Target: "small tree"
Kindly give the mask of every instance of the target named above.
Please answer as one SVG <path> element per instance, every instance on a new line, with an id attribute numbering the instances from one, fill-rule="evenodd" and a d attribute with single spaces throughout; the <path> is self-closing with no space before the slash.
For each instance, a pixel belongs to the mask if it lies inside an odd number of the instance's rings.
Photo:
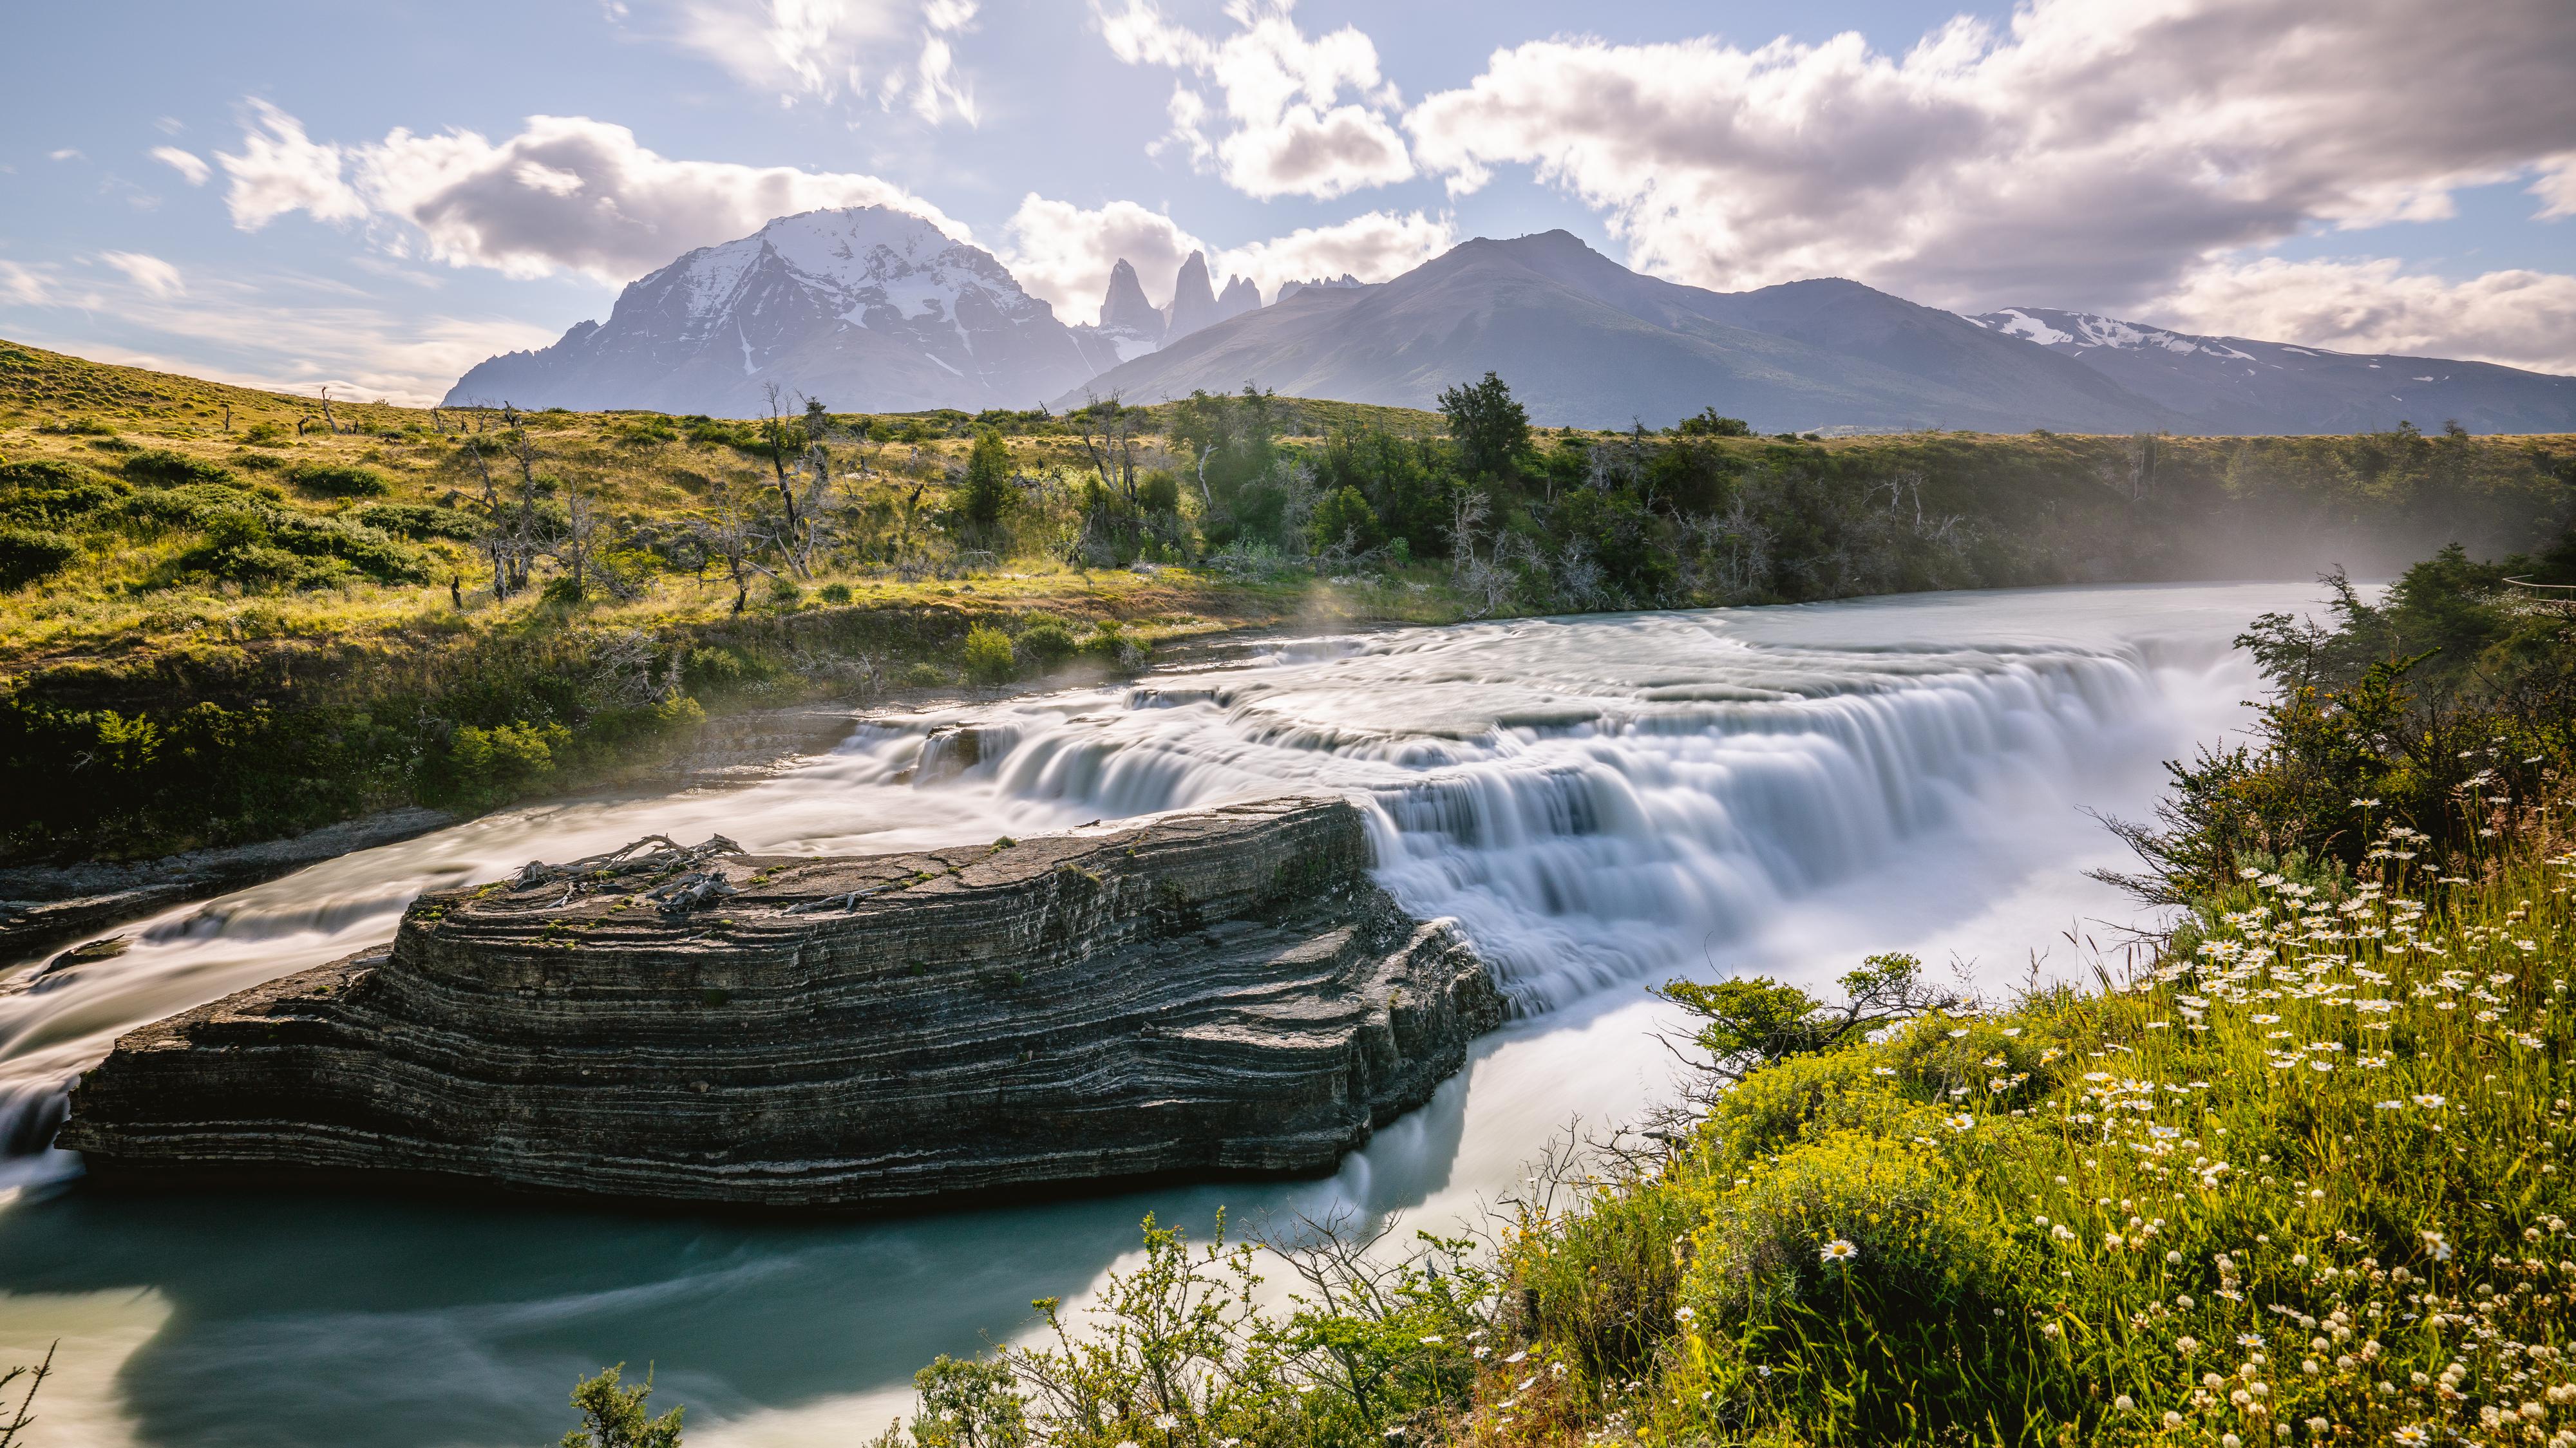
<path id="1" fill-rule="evenodd" d="M 1462 465 L 1470 476 L 1503 475 L 1511 469 L 1514 458 L 1528 447 L 1529 427 L 1526 412 L 1496 373 L 1488 371 L 1481 382 L 1442 390 L 1438 397 L 1439 409 L 1447 420 L 1450 435 L 1460 448 Z"/>
<path id="2" fill-rule="evenodd" d="M 1323 553 L 1339 550 L 1355 554 L 1373 547 L 1380 539 L 1379 521 L 1363 496 L 1356 488 L 1346 485 L 1319 500 L 1308 523 L 1314 550 Z"/>
<path id="3" fill-rule="evenodd" d="M 980 539 L 998 527 L 1013 500 L 1011 486 L 1011 458 L 1007 444 L 998 430 L 988 427 L 979 430 L 967 460 L 961 504 L 962 515 Z"/>
<path id="4" fill-rule="evenodd" d="M 683 1408 L 676 1408 L 659 1418 L 648 1418 L 645 1404 L 653 1389 L 649 1372 L 645 1384 L 630 1389 L 620 1387 L 621 1363 L 577 1384 L 570 1402 L 583 1413 L 583 1425 L 565 1434 L 558 1448 L 681 1448 Z"/>

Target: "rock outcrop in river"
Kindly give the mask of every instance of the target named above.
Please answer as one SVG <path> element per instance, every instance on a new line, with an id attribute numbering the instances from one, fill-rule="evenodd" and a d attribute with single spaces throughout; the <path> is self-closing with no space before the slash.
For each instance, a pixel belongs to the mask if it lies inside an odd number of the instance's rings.
<path id="1" fill-rule="evenodd" d="M 1470 1038 L 1500 1021 L 1502 1002 L 1485 967 L 1446 924 L 1412 920 L 1372 881 L 1361 813 L 1344 800 L 1288 797 L 1164 817 L 1139 827 L 908 854 L 848 858 L 760 857 L 665 842 L 567 866 L 532 865 L 514 882 L 420 898 L 391 946 L 274 981 L 128 1034 L 77 1088 L 62 1139 L 108 1181 L 411 1175 L 516 1189 L 762 1206 L 861 1207 L 942 1195 L 1174 1174 L 1319 1172 L 1462 1065 Z"/>

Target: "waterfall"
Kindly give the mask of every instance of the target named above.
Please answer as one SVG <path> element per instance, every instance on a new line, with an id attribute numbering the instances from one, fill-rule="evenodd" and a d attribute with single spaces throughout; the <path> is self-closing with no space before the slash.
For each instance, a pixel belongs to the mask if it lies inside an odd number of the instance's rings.
<path id="1" fill-rule="evenodd" d="M 654 831 L 693 838 L 719 830 L 757 851 L 853 853 L 1028 834 L 1285 790 L 1341 791 L 1368 807 L 1382 881 L 1416 914 L 1452 917 L 1493 963 L 1518 1011 L 1539 1016 L 1606 987 L 1692 967 L 1717 943 L 1758 930 L 1788 902 L 1956 831 L 2007 831 L 2028 812 L 2070 813 L 2111 776 L 2134 780 L 2189 744 L 2212 696 L 2240 697 L 2251 680 L 2225 661 L 2227 635 L 2285 590 L 2187 589 L 2142 612 L 2139 590 L 2078 590 L 1784 609 L 1536 620 L 1302 642 L 1226 667 L 860 726 L 839 749 L 750 788 L 519 809 L 313 867 L 289 877 L 126 927 L 125 953 L 40 973 L 30 961 L 0 979 L 0 1187 L 61 1175 L 75 1164 L 46 1150 L 70 1083 L 126 1029 L 388 938 L 403 907 L 422 890 L 500 877 L 531 858 L 568 859 Z"/>

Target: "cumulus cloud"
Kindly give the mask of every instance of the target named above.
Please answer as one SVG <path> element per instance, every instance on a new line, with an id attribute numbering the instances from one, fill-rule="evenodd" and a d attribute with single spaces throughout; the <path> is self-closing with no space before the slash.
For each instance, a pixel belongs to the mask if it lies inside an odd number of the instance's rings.
<path id="1" fill-rule="evenodd" d="M 2289 340 L 2349 352 L 2429 355 L 2483 361 L 2558 373 L 2576 373 L 2576 277 L 2528 270 L 2500 270 L 2459 281 L 2406 272 L 2390 259 L 2288 261 L 2265 258 L 2248 262 L 2212 264 L 2193 271 L 2175 291 L 2147 307 L 2151 319 L 2183 330 Z"/>
<path id="2" fill-rule="evenodd" d="M 261 99 L 247 101 L 241 154 L 215 152 L 229 179 L 226 201 L 235 226 L 256 231 L 278 217 L 299 209 L 322 221 L 345 222 L 364 219 L 369 206 L 342 177 L 346 159 L 340 146 L 311 141 L 299 120 Z"/>
<path id="3" fill-rule="evenodd" d="M 923 199 L 875 176 L 669 159 L 643 146 L 628 128 L 582 117 L 530 117 L 521 133 L 496 142 L 469 130 L 419 136 L 398 128 L 379 142 L 347 146 L 312 142 L 295 119 L 263 104 L 257 106 L 242 156 L 216 153 L 232 179 L 230 201 L 236 225 L 252 230 L 293 209 L 330 221 L 366 220 L 387 248 L 401 254 L 414 246 L 453 266 L 487 266 L 521 278 L 569 269 L 618 283 L 665 264 L 684 251 L 748 234 L 773 217 L 825 207 L 883 204 L 918 214 L 963 240 L 968 232 Z"/>
<path id="4" fill-rule="evenodd" d="M 137 287 L 155 298 L 168 298 L 185 294 L 186 287 L 176 267 L 164 260 L 147 254 L 118 251 L 100 253 L 99 259 L 122 273 Z"/>
<path id="5" fill-rule="evenodd" d="M 1372 211 L 1333 225 L 1298 229 L 1289 235 L 1224 251 L 1215 267 L 1220 276 L 1238 273 L 1251 277 L 1269 298 L 1287 281 L 1335 278 L 1347 273 L 1366 283 L 1388 280 L 1452 248 L 1458 239 L 1451 218 Z"/>
<path id="6" fill-rule="evenodd" d="M 152 158 L 158 160 L 178 171 L 189 186 L 202 186 L 210 178 L 211 168 L 203 159 L 184 149 L 166 145 L 153 148 L 147 154 Z"/>
<path id="7" fill-rule="evenodd" d="M 1745 49 L 1708 39 L 1644 46 L 1558 38 L 1497 51 L 1469 85 L 1428 97 L 1406 117 L 1417 163 L 1472 191 L 1503 165 L 1525 165 L 1599 209 L 1641 266 L 1724 289 L 1840 273 L 1947 306 L 2048 300 L 2103 307 L 2152 299 L 2213 258 L 2269 244 L 2319 225 L 2355 228 L 2450 215 L 2453 189 L 2528 175 L 2576 134 L 2576 32 L 2559 0 L 2501 0 L 2475 7 L 2428 7 L 2412 0 L 2133 0 L 2032 0 L 2002 29 L 1960 18 L 1899 56 L 1874 50 L 1858 35 Z M 2576 182 L 2555 162 L 2539 188 L 2546 208 L 2576 206 Z"/>
<path id="8" fill-rule="evenodd" d="M 1150 301 L 1168 303 L 1179 268 L 1192 251 L 1204 252 L 1217 287 L 1236 274 L 1251 278 L 1267 300 L 1286 282 L 1352 274 L 1362 281 L 1385 281 L 1455 245 L 1455 229 L 1448 218 L 1372 211 L 1329 226 L 1299 229 L 1287 235 L 1230 248 L 1211 247 L 1160 212 L 1122 200 L 1091 210 L 1029 193 L 1008 223 L 1012 243 L 1000 255 L 1026 289 L 1053 304 L 1059 319 L 1071 324 L 1095 323 L 1111 271 L 1122 257 L 1133 265 Z"/>
<path id="9" fill-rule="evenodd" d="M 1224 39 L 1212 39 L 1168 20 L 1149 0 L 1126 0 L 1125 8 L 1113 13 L 1094 0 L 1095 13 L 1112 53 L 1129 64 L 1168 67 L 1213 84 L 1221 96 L 1225 127 L 1220 135 L 1208 97 L 1187 80 L 1177 83 L 1169 107 L 1173 129 L 1168 139 L 1238 190 L 1263 199 L 1288 193 L 1323 198 L 1411 178 L 1416 171 L 1391 117 L 1402 97 L 1382 75 L 1371 38 L 1350 26 L 1310 39 L 1293 23 L 1292 0 L 1230 0 L 1225 12 L 1238 28 Z"/>
<path id="10" fill-rule="evenodd" d="M 677 37 L 685 45 L 711 57 L 747 85 L 774 94 L 784 106 L 810 100 L 828 104 L 844 96 L 875 99 L 882 107 L 903 103 L 928 122 L 978 120 L 973 91 L 957 67 L 953 39 L 972 25 L 978 10 L 977 0 L 688 0 L 679 7 Z"/>
<path id="11" fill-rule="evenodd" d="M 1166 215 L 1130 201 L 1114 201 L 1094 210 L 1031 193 L 1027 194 L 1007 224 L 1010 241 L 999 255 L 1027 291 L 1051 304 L 1060 320 L 1075 326 L 1096 323 L 1114 263 L 1123 258 L 1133 265 L 1150 301 L 1168 302 L 1179 268 L 1191 252 L 1210 249 Z"/>

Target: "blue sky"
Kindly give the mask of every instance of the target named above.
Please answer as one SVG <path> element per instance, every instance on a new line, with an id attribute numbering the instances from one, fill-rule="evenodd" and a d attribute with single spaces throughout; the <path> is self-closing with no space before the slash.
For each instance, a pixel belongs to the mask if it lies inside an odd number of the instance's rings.
<path id="1" fill-rule="evenodd" d="M 1638 269 L 1721 290 L 1840 273 L 1937 306 L 2066 305 L 2184 327 L 2363 350 L 2417 351 L 2576 372 L 2576 12 L 2560 0 L 2435 7 L 2418 0 L 2046 0 L 2020 8 L 1890 3 L 1592 4 L 1231 0 L 585 0 L 549 5 L 91 5 L 17 14 L 0 68 L 0 335 L 89 355 L 278 386 L 423 400 L 490 351 L 538 344 L 609 307 L 618 286 L 686 249 L 746 233 L 774 211 L 872 200 L 916 207 L 1000 256 L 1068 321 L 1090 321 L 1110 262 L 1131 256 L 1158 300 L 1190 248 L 1263 284 L 1326 272 L 1388 277 L 1461 239 L 1563 227 Z"/>

